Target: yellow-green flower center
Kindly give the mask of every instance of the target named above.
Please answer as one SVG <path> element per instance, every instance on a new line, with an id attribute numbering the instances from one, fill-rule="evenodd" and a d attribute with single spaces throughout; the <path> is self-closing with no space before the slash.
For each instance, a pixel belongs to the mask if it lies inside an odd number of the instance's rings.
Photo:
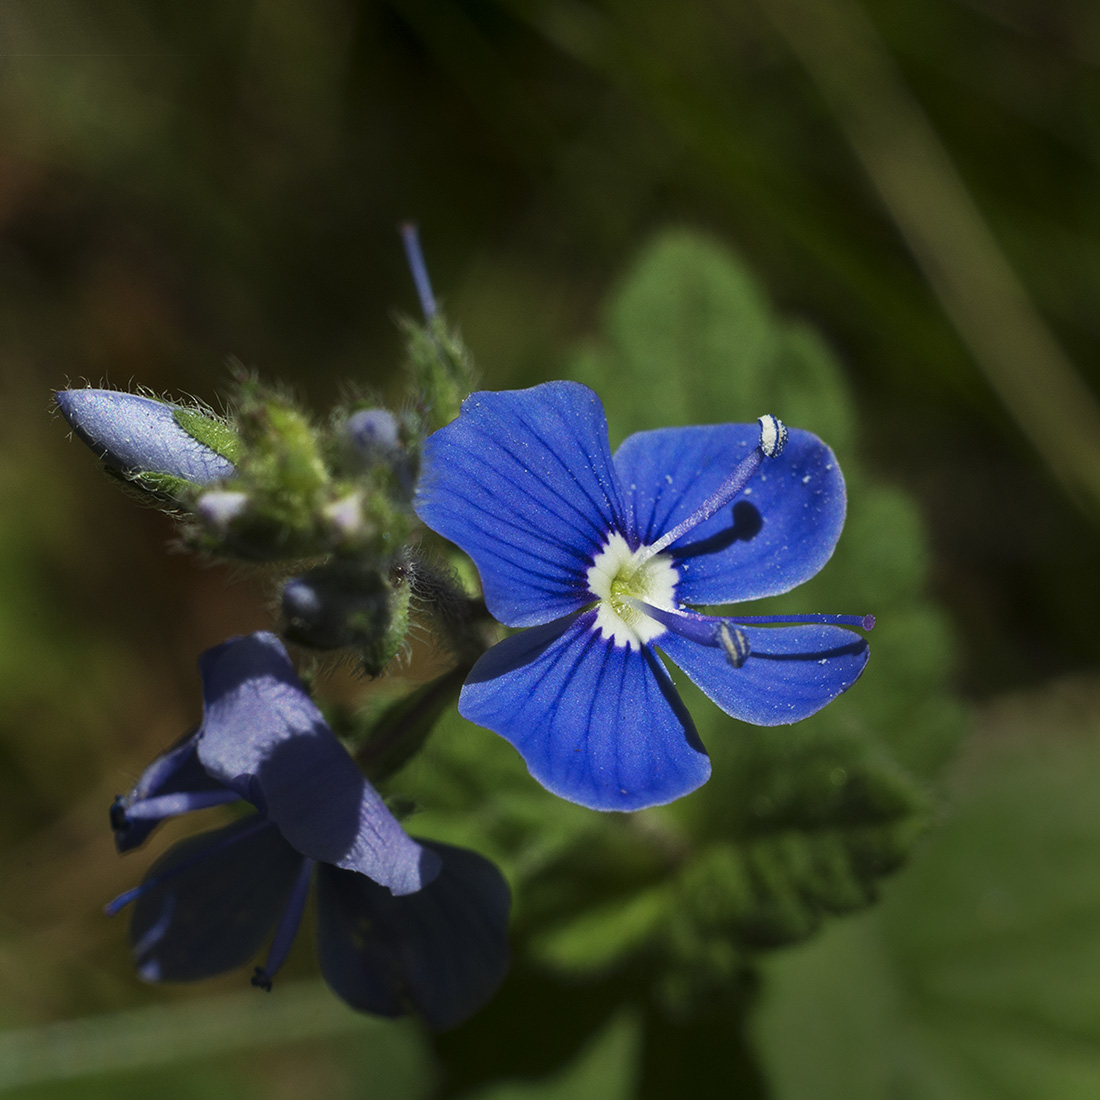
<path id="1" fill-rule="evenodd" d="M 664 610 L 676 610 L 675 591 L 679 576 L 669 555 L 661 554 L 645 557 L 645 546 L 632 551 L 624 537 L 617 532 L 611 534 L 587 574 L 589 589 L 598 600 L 596 626 L 615 645 L 637 648 L 663 634 L 667 628 L 649 616 L 630 601 L 639 601 Z"/>

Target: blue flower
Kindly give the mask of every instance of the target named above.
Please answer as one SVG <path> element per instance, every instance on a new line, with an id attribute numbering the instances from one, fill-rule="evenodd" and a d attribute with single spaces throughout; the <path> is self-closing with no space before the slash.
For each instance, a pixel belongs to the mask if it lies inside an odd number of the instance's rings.
<path id="1" fill-rule="evenodd" d="M 167 475 L 197 484 L 206 484 L 230 477 L 236 472 L 233 463 L 186 431 L 177 417 L 188 412 L 180 407 L 138 395 L 112 390 L 86 388 L 59 391 L 54 395 L 59 408 L 78 436 L 110 467 L 123 473 L 147 473 Z"/>
<path id="2" fill-rule="evenodd" d="M 415 507 L 423 522 L 468 553 L 478 568 L 488 610 L 506 626 L 530 628 L 497 644 L 477 661 L 462 690 L 458 709 L 467 719 L 500 733 L 518 749 L 536 780 L 566 799 L 601 810 L 633 810 L 669 802 L 700 786 L 710 775 L 710 762 L 657 651 L 672 659 L 726 714 L 763 726 L 795 722 L 814 713 L 856 681 L 868 659 L 867 641 L 842 626 L 872 627 L 872 616 L 711 616 L 694 609 L 786 592 L 815 574 L 831 556 L 843 525 L 846 503 L 844 481 L 832 452 L 808 431 L 788 430 L 770 415 L 753 424 L 674 428 L 636 433 L 611 456 L 602 404 L 592 390 L 572 382 L 551 382 L 523 391 L 473 393 L 457 419 L 426 441 Z"/>
<path id="3" fill-rule="evenodd" d="M 266 988 L 291 949 L 312 883 L 316 881 L 318 950 L 322 972 L 333 990 L 355 1009 L 391 1016 L 416 1010 L 435 1028 L 451 1027 L 483 1004 L 500 984 L 507 968 L 508 888 L 494 865 L 474 853 L 434 842 L 419 843 L 407 835 L 333 734 L 300 683 L 279 640 L 263 632 L 230 641 L 202 655 L 203 725 L 151 764 L 130 794 L 115 801 L 111 816 L 120 852 L 138 846 L 164 817 L 243 799 L 257 810 L 231 824 L 177 843 L 151 868 L 139 886 L 110 903 L 108 913 L 133 903 L 130 934 L 139 974 L 148 981 L 195 981 L 246 964 L 270 940 L 267 959 L 252 981 Z"/>

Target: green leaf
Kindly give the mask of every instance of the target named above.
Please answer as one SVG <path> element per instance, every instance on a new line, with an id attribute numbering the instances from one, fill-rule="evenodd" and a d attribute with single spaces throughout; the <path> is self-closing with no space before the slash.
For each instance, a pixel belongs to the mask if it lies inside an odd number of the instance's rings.
<path id="1" fill-rule="evenodd" d="M 716 758 L 719 776 L 686 801 L 627 820 L 645 824 L 621 829 L 634 845 L 667 852 L 667 860 L 648 864 L 636 858 L 634 876 L 624 876 L 624 843 L 606 834 L 586 838 L 586 851 L 565 853 L 572 878 L 600 874 L 595 868 L 616 865 L 618 891 L 599 904 L 544 915 L 545 929 L 531 942 L 535 958 L 577 978 L 592 977 L 641 960 L 657 966 L 666 1002 L 679 1010 L 718 991 L 763 950 L 798 941 L 816 933 L 826 916 L 862 909 L 878 896 L 877 881 L 902 862 L 928 817 L 925 794 L 882 754 L 859 743 L 785 730 L 782 751 L 770 742 L 772 731 L 728 732 Z"/>
<path id="2" fill-rule="evenodd" d="M 661 234 L 646 248 L 606 311 L 606 341 L 575 356 L 570 376 L 591 386 L 604 397 L 614 440 L 635 431 L 676 424 L 750 422 L 767 411 L 791 424 L 817 432 L 840 448 L 847 448 L 853 412 L 838 369 L 819 337 L 803 325 L 784 323 L 774 316 L 757 281 L 744 264 L 713 239 L 683 230 Z"/>
<path id="3" fill-rule="evenodd" d="M 380 709 L 371 708 L 359 714 L 334 712 L 332 724 L 338 735 L 350 744 L 357 758 L 373 782 L 380 783 L 404 767 L 423 747 L 439 719 L 456 704 L 459 691 L 470 667 L 458 665 L 445 673 L 421 685 L 408 694 L 386 701 Z"/>
<path id="4" fill-rule="evenodd" d="M 141 1094 L 136 1077 L 156 1071 L 164 1086 L 164 1096 L 208 1095 L 207 1088 L 218 1079 L 203 1071 L 213 1060 L 246 1051 L 281 1049 L 313 1042 L 352 1037 L 359 1052 L 369 1052 L 372 1083 L 393 1097 L 422 1097 L 428 1079 L 423 1035 L 413 1023 L 384 1021 L 348 1010 L 321 982 L 289 982 L 270 997 L 258 996 L 255 991 L 185 1000 L 106 1015 L 0 1032 L 0 1088 L 4 1091 L 80 1080 L 82 1096 L 91 1094 L 97 1079 L 113 1086 L 115 1096 Z M 187 1081 L 193 1087 L 174 1091 L 174 1082 Z"/>
<path id="5" fill-rule="evenodd" d="M 563 1069 L 546 1079 L 529 1083 L 508 1083 L 492 1086 L 465 1096 L 465 1100 L 628 1100 L 635 1095 L 634 1082 L 639 1041 L 638 1021 L 629 1013 L 622 1013 L 607 1024 L 581 1053 Z"/>
<path id="6" fill-rule="evenodd" d="M 1100 805 L 1095 790 L 1100 767 L 1100 685 L 1093 678 L 1003 700 L 986 710 L 981 731 L 956 769 L 952 813 L 905 875 L 893 884 L 875 918 L 839 926 L 813 944 L 775 959 L 766 968 L 767 992 L 755 1030 L 779 1100 L 996 1100 L 1045 1096 L 1083 1099 L 1100 1095 L 1100 984 L 1090 978 L 1100 967 L 1100 881 L 1092 870 L 1100 859 Z"/>

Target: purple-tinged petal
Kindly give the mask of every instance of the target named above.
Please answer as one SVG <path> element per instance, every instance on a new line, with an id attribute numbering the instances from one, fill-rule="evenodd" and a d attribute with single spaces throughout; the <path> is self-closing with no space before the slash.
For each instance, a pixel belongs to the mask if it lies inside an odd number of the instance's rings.
<path id="1" fill-rule="evenodd" d="M 687 533 L 669 549 L 680 575 L 676 598 L 691 605 L 735 602 L 788 591 L 815 574 L 831 556 L 842 530 L 847 496 L 839 467 L 830 449 L 811 433 L 791 428 L 785 448 L 776 458 L 766 460 L 739 498 Z M 697 510 L 759 442 L 759 424 L 666 428 L 631 435 L 616 452 L 614 462 L 626 501 L 629 531 L 639 544 L 651 544 Z"/>
<path id="2" fill-rule="evenodd" d="M 206 484 L 234 476 L 235 467 L 229 460 L 194 438 L 180 426 L 175 417 L 177 406 L 138 395 L 103 389 L 68 389 L 55 394 L 57 405 L 76 433 L 108 466 L 123 472 L 142 472 L 166 474 L 199 484 Z"/>
<path id="3" fill-rule="evenodd" d="M 585 575 L 612 530 L 618 528 L 622 509 L 609 450 L 605 415 L 599 399 L 588 387 L 560 380 L 520 391 L 474 393 L 467 398 L 457 419 L 431 436 L 425 444 L 415 506 L 422 521 L 470 555 L 479 570 L 488 608 L 495 618 L 509 626 L 539 625 L 580 609 L 592 600 Z"/>
<path id="4" fill-rule="evenodd" d="M 303 856 L 363 873 L 398 895 L 418 891 L 438 873 L 439 859 L 409 838 L 333 733 L 303 687 L 280 641 L 271 633 L 257 633 L 229 641 L 204 653 L 200 661 L 204 695 L 204 720 L 197 754 L 209 774 L 253 803 Z"/>
<path id="5" fill-rule="evenodd" d="M 733 717 L 752 724 L 769 726 L 793 723 L 815 713 L 857 681 L 869 658 L 868 641 L 856 633 L 836 626 L 802 625 L 775 628 L 743 626 L 737 628 L 748 638 L 749 656 L 739 668 L 732 667 L 722 649 L 704 646 L 669 631 L 655 642 L 718 706 Z"/>
<path id="6" fill-rule="evenodd" d="M 188 981 L 206 978 L 244 965 L 261 950 L 289 899 L 303 863 L 303 857 L 288 844 L 276 828 L 252 816 L 176 844 L 152 866 L 139 887 L 130 922 L 130 938 L 138 972 L 145 981 Z"/>
<path id="7" fill-rule="evenodd" d="M 709 778 L 710 764 L 692 723 L 658 657 L 647 647 L 616 646 L 593 627 L 597 612 L 590 612 L 515 634 L 489 650 L 473 667 L 459 698 L 461 715 L 502 735 L 520 751 L 532 775 L 552 793 L 594 809 L 629 811 L 666 803 L 694 790 Z"/>
<path id="8" fill-rule="evenodd" d="M 442 870 L 436 880 L 417 894 L 395 898 L 363 876 L 324 866 L 318 872 L 318 944 L 321 969 L 331 989 L 355 1009 L 391 1017 L 417 1011 L 433 1029 L 443 1030 L 457 1025 L 486 1003 L 504 980 L 509 960 L 507 933 L 510 898 L 507 884 L 493 863 L 470 851 L 438 843 L 423 842 L 442 858 Z"/>
<path id="9" fill-rule="evenodd" d="M 124 852 L 140 846 L 148 836 L 168 813 L 153 817 L 139 811 L 142 804 L 155 801 L 163 807 L 167 805 L 158 800 L 171 795 L 211 794 L 224 790 L 224 785 L 209 776 L 199 761 L 196 751 L 198 731 L 191 731 L 170 749 L 155 759 L 145 770 L 129 794 L 116 799 L 111 809 L 111 820 L 118 852 Z"/>

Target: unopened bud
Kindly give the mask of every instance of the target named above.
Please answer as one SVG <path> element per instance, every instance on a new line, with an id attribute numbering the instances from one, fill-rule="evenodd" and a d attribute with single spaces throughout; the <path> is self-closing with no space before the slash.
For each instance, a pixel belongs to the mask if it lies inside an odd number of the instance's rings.
<path id="1" fill-rule="evenodd" d="M 362 569 L 350 563 L 334 562 L 318 566 L 287 582 L 282 593 L 282 609 L 286 624 L 286 635 L 291 641 L 313 648 L 326 650 L 371 644 L 384 635 L 390 623 L 390 589 L 384 578 L 375 571 Z"/>
<path id="2" fill-rule="evenodd" d="M 344 431 L 349 441 L 368 460 L 388 457 L 399 451 L 401 447 L 399 425 L 393 414 L 388 410 L 380 408 L 360 409 L 348 417 L 344 427 Z"/>
<path id="3" fill-rule="evenodd" d="M 58 391 L 55 396 L 58 407 L 78 435 L 110 469 L 129 475 L 154 474 L 202 485 L 229 478 L 235 474 L 235 466 L 222 452 L 231 449 L 237 441 L 231 429 L 213 418 L 183 407 L 125 392 L 89 388 Z M 210 444 L 212 440 L 218 442 L 218 450 Z"/>

